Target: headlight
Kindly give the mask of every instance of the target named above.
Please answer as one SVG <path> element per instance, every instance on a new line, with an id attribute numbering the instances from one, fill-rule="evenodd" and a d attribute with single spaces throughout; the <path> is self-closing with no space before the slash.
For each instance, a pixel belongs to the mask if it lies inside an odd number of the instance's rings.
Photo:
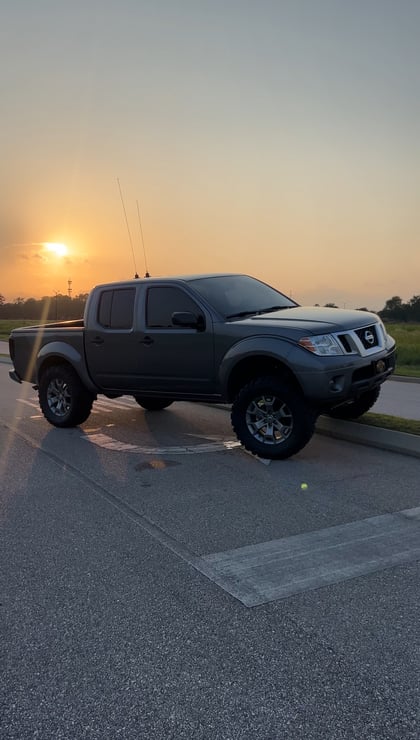
<path id="1" fill-rule="evenodd" d="M 317 355 L 324 356 L 335 356 L 344 354 L 343 350 L 335 338 L 331 335 L 320 335 L 316 336 L 303 337 L 299 340 L 298 344 L 305 349 Z"/>

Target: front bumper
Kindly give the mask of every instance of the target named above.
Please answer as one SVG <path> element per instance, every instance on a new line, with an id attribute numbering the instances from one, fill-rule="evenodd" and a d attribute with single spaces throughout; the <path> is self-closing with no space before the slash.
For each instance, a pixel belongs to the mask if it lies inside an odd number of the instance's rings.
<path id="1" fill-rule="evenodd" d="M 352 388 L 359 392 L 363 392 L 379 385 L 389 378 L 395 370 L 395 352 L 392 352 L 384 358 L 372 361 L 368 366 L 355 370 L 352 379 Z"/>
<path id="2" fill-rule="evenodd" d="M 334 367 L 329 363 L 324 363 L 323 372 L 304 373 L 299 377 L 305 397 L 318 407 L 329 407 L 358 397 L 364 393 L 382 384 L 391 376 L 395 368 L 395 348 L 390 351 L 385 351 L 377 354 L 368 361 L 364 358 L 353 359 L 347 364 L 336 363 Z"/>

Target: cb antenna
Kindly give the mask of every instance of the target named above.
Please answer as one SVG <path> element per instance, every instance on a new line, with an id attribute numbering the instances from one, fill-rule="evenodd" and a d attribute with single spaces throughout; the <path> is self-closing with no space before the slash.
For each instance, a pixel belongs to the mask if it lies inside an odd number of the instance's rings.
<path id="1" fill-rule="evenodd" d="M 123 198 L 119 179 L 117 178 L 118 187 L 119 187 L 120 196 L 126 224 L 131 248 L 132 256 L 135 272 L 134 278 L 137 279 L 139 278 L 137 271 L 135 258 L 133 244 L 130 230 L 129 226 L 125 207 Z"/>
<path id="2" fill-rule="evenodd" d="M 149 278 L 150 276 L 147 265 L 147 262 L 145 246 L 141 221 L 139 204 L 138 199 L 136 202 L 137 206 L 138 218 L 142 244 L 144 257 L 145 267 L 146 271 L 145 274 L 145 278 Z"/>

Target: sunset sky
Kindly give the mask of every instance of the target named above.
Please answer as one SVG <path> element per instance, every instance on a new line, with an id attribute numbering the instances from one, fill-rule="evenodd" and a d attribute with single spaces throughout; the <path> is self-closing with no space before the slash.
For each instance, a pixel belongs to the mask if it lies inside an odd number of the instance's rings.
<path id="1" fill-rule="evenodd" d="M 419 0 L 108 0 L 0 0 L 1 107 L 0 292 L 8 299 L 66 293 L 70 278 L 75 296 L 99 282 L 129 278 L 146 272 L 137 209 L 139 203 L 148 268 L 152 275 L 237 271 L 257 276 L 304 303 L 335 301 L 340 306 L 382 308 L 387 298 L 397 294 L 405 300 L 420 292 L 420 8 Z M 133 258 L 117 181 L 121 187 L 134 249 Z M 46 247 L 51 243 L 68 245 L 64 255 Z"/>

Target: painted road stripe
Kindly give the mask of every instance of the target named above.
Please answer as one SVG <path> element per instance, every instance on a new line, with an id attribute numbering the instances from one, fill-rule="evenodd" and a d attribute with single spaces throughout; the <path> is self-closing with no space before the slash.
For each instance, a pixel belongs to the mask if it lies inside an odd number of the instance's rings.
<path id="1" fill-rule="evenodd" d="M 120 399 L 117 401 L 99 398 L 94 402 L 94 406 L 99 407 L 98 406 L 102 409 L 108 409 L 111 411 L 117 409 L 123 410 L 127 410 L 140 409 L 137 403 L 133 400 L 125 403 Z"/>
<path id="2" fill-rule="evenodd" d="M 126 403 L 122 402 L 109 401 L 101 399 L 99 399 L 94 402 L 92 411 L 110 413 L 114 410 L 118 409 L 123 410 L 132 410 L 139 409 L 138 404 L 133 400 Z M 37 397 L 30 399 L 24 399 L 20 398 L 16 399 L 21 403 L 31 406 L 35 408 L 39 408 L 39 402 Z"/>
<path id="3" fill-rule="evenodd" d="M 139 445 L 128 443 L 118 441 L 107 435 L 100 433 L 81 435 L 82 439 L 103 448 L 112 450 L 132 452 L 150 455 L 179 454 L 196 454 L 220 451 L 234 449 L 241 446 L 238 441 L 230 440 L 222 440 L 214 442 L 195 445 L 175 446 L 164 446 L 154 447 L 143 445 Z"/>
<path id="4" fill-rule="evenodd" d="M 17 401 L 24 404 L 36 409 L 39 409 L 39 403 L 36 401 L 31 401 L 26 399 L 18 398 Z"/>
<path id="5" fill-rule="evenodd" d="M 208 568 L 206 574 L 228 592 L 247 606 L 253 606 L 288 597 L 298 593 L 347 580 L 416 560 L 420 558 L 420 511 L 419 507 L 294 536 L 228 551 L 208 555 L 201 558 Z"/>

